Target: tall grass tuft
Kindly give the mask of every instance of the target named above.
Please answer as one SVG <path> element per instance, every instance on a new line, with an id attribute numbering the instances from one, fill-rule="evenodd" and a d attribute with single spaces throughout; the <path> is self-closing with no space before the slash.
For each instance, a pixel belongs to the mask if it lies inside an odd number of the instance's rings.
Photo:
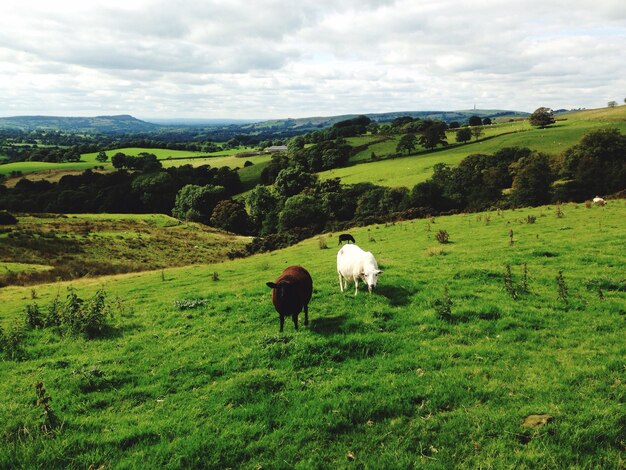
<path id="1" fill-rule="evenodd" d="M 513 278 L 510 264 L 506 264 L 503 279 L 506 292 L 510 295 L 513 300 L 516 300 L 518 296 L 517 291 L 513 283 Z"/>

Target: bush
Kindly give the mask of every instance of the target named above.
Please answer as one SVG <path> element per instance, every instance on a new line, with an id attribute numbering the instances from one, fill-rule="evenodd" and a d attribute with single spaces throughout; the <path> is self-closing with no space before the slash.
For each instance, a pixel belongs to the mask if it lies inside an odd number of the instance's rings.
<path id="1" fill-rule="evenodd" d="M 445 244 L 449 242 L 449 235 L 447 231 L 445 230 L 439 230 L 436 236 L 437 241 L 442 244 Z"/>
<path id="2" fill-rule="evenodd" d="M 25 337 L 25 332 L 23 327 L 18 325 L 13 325 L 8 331 L 4 332 L 0 326 L 0 350 L 9 360 L 16 360 L 23 359 L 26 355 L 22 345 Z"/>
<path id="3" fill-rule="evenodd" d="M 13 215 L 7 211 L 3 210 L 1 211 L 0 212 L 0 225 L 14 225 L 18 223 L 18 219 Z"/>

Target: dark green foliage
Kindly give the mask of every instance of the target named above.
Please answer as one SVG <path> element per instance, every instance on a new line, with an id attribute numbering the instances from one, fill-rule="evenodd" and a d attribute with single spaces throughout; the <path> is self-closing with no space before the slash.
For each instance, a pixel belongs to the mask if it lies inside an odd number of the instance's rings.
<path id="1" fill-rule="evenodd" d="M 26 324 L 31 328 L 57 327 L 71 335 L 83 335 L 89 338 L 94 338 L 102 335 L 107 327 L 107 321 L 112 312 L 112 307 L 104 290 L 100 289 L 89 299 L 85 300 L 79 297 L 74 289 L 70 287 L 69 292 L 64 303 L 57 296 L 48 307 L 47 311 L 42 312 L 37 304 L 30 304 L 25 307 L 24 312 Z"/>
<path id="2" fill-rule="evenodd" d="M 549 158 L 543 154 L 535 154 L 530 156 L 520 158 L 518 161 L 511 164 L 511 172 L 513 176 L 511 199 L 516 206 L 534 206 L 548 203 L 550 199 L 553 176 L 550 165 Z"/>
<path id="3" fill-rule="evenodd" d="M 283 197 L 290 197 L 300 193 L 305 189 L 314 186 L 317 179 L 317 176 L 306 171 L 301 167 L 295 166 L 297 167 L 289 167 L 280 171 L 276 178 L 275 187 L 278 194 Z"/>
<path id="4" fill-rule="evenodd" d="M 18 219 L 12 214 L 4 210 L 0 210 L 0 225 L 14 225 L 18 223 Z"/>
<path id="5" fill-rule="evenodd" d="M 427 119 L 423 121 L 419 131 L 420 135 L 418 139 L 419 144 L 428 149 L 433 149 L 439 145 L 447 145 L 446 134 L 447 126 L 444 122 Z"/>
<path id="6" fill-rule="evenodd" d="M 283 209 L 280 214 L 279 219 L 279 226 L 281 230 L 288 230 L 296 228 L 305 228 L 309 227 L 317 231 L 321 229 L 325 223 L 327 215 L 325 213 L 322 205 L 318 198 L 307 194 L 298 194 L 286 199 Z"/>
<path id="7" fill-rule="evenodd" d="M 529 120 L 530 124 L 537 127 L 544 128 L 556 122 L 553 116 L 553 111 L 549 108 L 541 107 L 537 109 L 530 115 Z"/>
<path id="8" fill-rule="evenodd" d="M 228 231 L 240 234 L 245 234 L 249 233 L 250 223 L 248 215 L 243 204 L 237 201 L 229 200 L 222 200 L 214 207 L 210 220 L 210 224 L 215 227 Z"/>
<path id="9" fill-rule="evenodd" d="M 417 143 L 417 139 L 415 134 L 406 134 L 401 137 L 396 147 L 396 152 L 400 153 L 404 152 L 409 153 L 414 151 Z"/>
<path id="10" fill-rule="evenodd" d="M 37 304 L 33 303 L 26 306 L 24 310 L 25 316 L 26 325 L 27 325 L 31 328 L 40 328 L 44 326 L 43 316 Z"/>
<path id="11" fill-rule="evenodd" d="M 33 405 L 40 410 L 39 421 L 39 429 L 46 435 L 52 432 L 60 426 L 60 422 L 54 411 L 52 409 L 50 405 L 52 398 L 47 393 L 42 382 L 38 382 L 35 386 L 36 392 L 36 399 Z"/>
<path id="12" fill-rule="evenodd" d="M 483 124 L 482 119 L 478 116 L 474 115 L 469 118 L 468 123 L 469 126 L 479 126 Z"/>
<path id="13" fill-rule="evenodd" d="M 179 219 L 202 222 L 208 224 L 211 214 L 217 203 L 225 197 L 224 188 L 220 186 L 207 185 L 203 186 L 193 185 L 186 185 L 178 192 L 172 214 Z"/>
<path id="14" fill-rule="evenodd" d="M 462 127 L 464 128 L 459 128 L 456 132 L 455 136 L 457 142 L 465 143 L 471 140 L 472 134 L 471 128 L 467 127 Z"/>
<path id="15" fill-rule="evenodd" d="M 625 188 L 626 174 L 626 135 L 621 134 L 619 130 L 611 128 L 591 132 L 585 135 L 579 143 L 564 152 L 562 162 L 562 171 L 563 177 L 572 179 L 576 189 L 580 188 L 580 193 L 576 194 L 577 200 L 581 200 L 593 197 L 597 195 L 610 194 Z"/>

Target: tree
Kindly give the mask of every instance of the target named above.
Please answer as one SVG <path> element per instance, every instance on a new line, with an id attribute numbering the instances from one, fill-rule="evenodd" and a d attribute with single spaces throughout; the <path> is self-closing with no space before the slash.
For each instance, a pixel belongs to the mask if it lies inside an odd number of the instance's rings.
<path id="1" fill-rule="evenodd" d="M 556 122 L 553 116 L 553 112 L 550 108 L 544 107 L 540 107 L 533 112 L 529 117 L 529 121 L 531 125 L 541 128 L 544 128 Z"/>
<path id="2" fill-rule="evenodd" d="M 475 139 L 476 140 L 478 140 L 480 136 L 484 134 L 484 130 L 483 130 L 482 126 L 476 126 L 471 128 L 471 132 Z"/>
<path id="3" fill-rule="evenodd" d="M 396 152 L 400 153 L 405 151 L 407 154 L 415 150 L 416 145 L 417 141 L 415 134 L 406 134 L 401 137 L 396 147 Z"/>
<path id="4" fill-rule="evenodd" d="M 617 106 L 617 101 L 613 100 L 612 100 L 607 103 L 608 107 L 613 108 Z"/>
<path id="5" fill-rule="evenodd" d="M 317 230 L 321 229 L 324 225 L 326 221 L 326 215 L 323 210 L 322 205 L 319 199 L 313 196 L 305 194 L 299 194 L 287 199 L 279 217 L 279 225 L 282 230 L 289 230 L 295 228 L 313 228 Z"/>
<path id="6" fill-rule="evenodd" d="M 486 117 L 482 120 L 482 124 L 485 125 L 490 125 L 492 124 L 492 120 L 488 117 Z"/>
<path id="7" fill-rule="evenodd" d="M 482 120 L 479 116 L 475 115 L 474 115 L 470 117 L 468 121 L 469 126 L 478 126 L 482 125 Z"/>
<path id="8" fill-rule="evenodd" d="M 447 145 L 446 135 L 447 125 L 441 121 L 427 119 L 423 121 L 422 128 L 420 132 L 420 136 L 418 139 L 418 143 L 427 149 L 434 149 L 438 144 Z"/>
<path id="9" fill-rule="evenodd" d="M 218 202 L 212 212 L 210 222 L 212 226 L 231 232 L 242 234 L 248 234 L 250 224 L 248 215 L 243 204 L 237 201 L 229 200 L 223 200 Z"/>
<path id="10" fill-rule="evenodd" d="M 472 132 L 471 128 L 467 127 L 459 128 L 456 132 L 456 141 L 464 143 L 470 140 L 472 136 Z"/>
<path id="11" fill-rule="evenodd" d="M 266 186 L 258 185 L 248 193 L 246 200 L 249 210 L 251 223 L 259 230 L 259 234 L 263 235 L 275 232 L 277 228 L 278 218 L 278 214 L 282 208 L 279 200 Z"/>
<path id="12" fill-rule="evenodd" d="M 449 129 L 456 129 L 460 128 L 460 123 L 457 121 L 453 121 L 449 123 L 448 126 Z"/>
<path id="13" fill-rule="evenodd" d="M 290 197 L 302 192 L 306 188 L 313 187 L 317 180 L 317 176 L 313 174 L 303 171 L 300 166 L 286 168 L 280 171 L 276 177 L 275 186 L 277 191 L 281 196 Z"/>
<path id="14" fill-rule="evenodd" d="M 626 188 L 626 135 L 621 134 L 619 130 L 614 128 L 608 128 L 590 132 L 583 137 L 579 143 L 568 149 L 563 154 L 563 177 L 577 181 L 587 197 L 592 197 L 599 194 L 609 194 Z"/>
<path id="15" fill-rule="evenodd" d="M 107 161 L 108 159 L 108 158 L 107 154 L 103 151 L 99 151 L 97 157 L 96 155 L 96 160 L 99 162 L 103 163 Z"/>
<path id="16" fill-rule="evenodd" d="M 220 186 L 209 185 L 203 186 L 188 184 L 181 188 L 177 194 L 174 207 L 172 211 L 173 216 L 179 219 L 208 223 L 213 210 L 216 205 L 224 196 L 224 188 Z"/>
<path id="17" fill-rule="evenodd" d="M 510 165 L 511 172 L 514 176 L 513 179 L 511 197 L 513 203 L 518 206 L 535 206 L 545 204 L 550 201 L 550 191 L 553 178 L 549 159 L 547 155 L 539 153 L 523 157 Z"/>
<path id="18" fill-rule="evenodd" d="M 289 153 L 293 153 L 304 148 L 305 144 L 305 139 L 301 136 L 296 136 L 289 141 L 288 148 Z"/>

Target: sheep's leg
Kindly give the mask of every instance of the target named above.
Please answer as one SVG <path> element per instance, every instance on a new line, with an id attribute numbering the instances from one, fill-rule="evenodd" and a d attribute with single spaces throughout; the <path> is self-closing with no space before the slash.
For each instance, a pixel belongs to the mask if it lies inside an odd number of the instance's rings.
<path id="1" fill-rule="evenodd" d="M 280 315 L 280 328 L 279 332 L 281 333 L 283 332 L 284 324 L 284 316 L 282 315 Z"/>
<path id="2" fill-rule="evenodd" d="M 295 314 L 291 316 L 294 324 L 295 330 L 298 330 L 298 316 L 299 315 Z"/>
<path id="3" fill-rule="evenodd" d="M 305 315 L 304 320 L 304 325 L 307 326 L 308 326 L 309 322 L 308 317 L 308 305 L 304 305 L 304 311 Z"/>
<path id="4" fill-rule="evenodd" d="M 342 274 L 340 273 L 338 273 L 340 289 L 341 293 L 342 292 L 344 291 L 343 280 Z"/>
<path id="5" fill-rule="evenodd" d="M 355 297 L 358 293 L 358 277 L 356 277 L 354 278 L 355 288 L 355 295 L 354 293 Z"/>

